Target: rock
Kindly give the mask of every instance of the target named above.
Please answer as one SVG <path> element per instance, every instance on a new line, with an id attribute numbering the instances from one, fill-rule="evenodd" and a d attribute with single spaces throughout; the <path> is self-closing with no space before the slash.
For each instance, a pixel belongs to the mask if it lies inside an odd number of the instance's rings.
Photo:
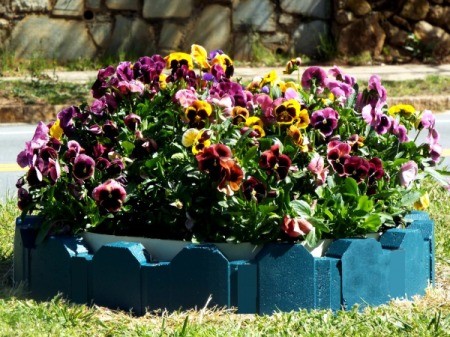
<path id="1" fill-rule="evenodd" d="M 25 12 L 39 12 L 49 10 L 50 6 L 49 0 L 11 0 L 11 7 L 12 11 Z"/>
<path id="2" fill-rule="evenodd" d="M 411 20 L 418 21 L 423 19 L 426 18 L 427 14 L 429 10 L 429 2 L 426 0 L 408 0 L 404 5 L 400 14 L 403 18 L 409 19 Z"/>
<path id="3" fill-rule="evenodd" d="M 186 42 L 190 45 L 186 45 L 185 48 L 190 48 L 191 43 L 196 43 L 202 45 L 206 50 L 223 49 L 228 49 L 231 36 L 231 12 L 230 8 L 217 4 L 205 7 L 201 13 L 200 17 L 195 22 L 195 26 L 192 32 L 187 37 Z"/>
<path id="4" fill-rule="evenodd" d="M 307 23 L 301 23 L 294 32 L 292 37 L 293 41 L 292 40 L 295 55 L 304 54 L 308 56 L 313 57 L 317 54 L 317 48 L 320 44 L 320 40 L 321 36 L 327 36 L 329 33 L 329 27 L 326 21 L 319 20 L 315 20 Z"/>
<path id="5" fill-rule="evenodd" d="M 85 3 L 85 7 L 88 9 L 97 10 L 101 9 L 101 0 L 86 0 Z"/>
<path id="6" fill-rule="evenodd" d="M 369 51 L 373 56 L 378 57 L 381 53 L 385 41 L 386 35 L 379 23 L 377 15 L 373 14 L 358 20 L 356 20 L 341 30 L 337 40 L 337 48 L 339 54 L 348 55 L 358 55 Z"/>
<path id="7" fill-rule="evenodd" d="M 105 52 L 108 55 L 117 55 L 120 53 L 126 53 L 127 56 L 132 57 L 138 57 L 146 55 L 151 56 L 155 51 L 155 34 L 153 28 L 142 19 L 134 17 L 128 17 L 121 15 L 116 15 L 115 20 L 114 29 L 111 37 L 107 43 L 107 48 Z"/>
<path id="8" fill-rule="evenodd" d="M 254 38 L 251 33 L 247 32 L 241 32 L 238 34 L 234 34 L 233 49 L 233 58 L 243 61 L 248 61 L 252 60 L 253 56 L 253 52 L 252 47 L 254 40 Z"/>
<path id="9" fill-rule="evenodd" d="M 386 21 L 381 24 L 383 28 L 386 33 L 387 39 L 390 45 L 400 47 L 404 46 L 405 44 L 406 39 L 408 38 L 409 32 L 402 30 L 398 27 Z"/>
<path id="10" fill-rule="evenodd" d="M 93 40 L 96 45 L 102 48 L 106 48 L 112 33 L 113 23 L 109 15 L 97 15 L 94 21 L 87 23 L 88 28 Z"/>
<path id="11" fill-rule="evenodd" d="M 370 4 L 367 1 L 363 0 L 348 0 L 347 5 L 348 8 L 357 16 L 362 16 L 366 15 L 371 12 L 372 8 Z"/>
<path id="12" fill-rule="evenodd" d="M 345 8 L 346 6 L 346 2 L 348 1 L 344 0 L 333 0 L 333 6 L 334 10 L 340 10 Z"/>
<path id="13" fill-rule="evenodd" d="M 397 15 L 395 15 L 392 17 L 392 21 L 399 26 L 405 29 L 405 30 L 412 31 L 412 28 L 409 22 L 403 18 Z"/>
<path id="14" fill-rule="evenodd" d="M 281 9 L 285 12 L 295 14 L 299 14 L 308 17 L 323 19 L 327 19 L 331 17 L 331 2 L 328 0 L 304 0 L 300 1 L 294 0 L 281 0 L 280 3 Z"/>
<path id="15" fill-rule="evenodd" d="M 254 31 L 265 32 L 272 32 L 276 31 L 276 19 L 275 6 L 271 0 L 241 0 L 233 9 L 232 24 L 234 31 L 240 30 L 244 27 L 246 30 L 251 29 Z"/>
<path id="16" fill-rule="evenodd" d="M 13 30 L 9 42 L 9 48 L 15 51 L 16 57 L 34 57 L 37 55 L 44 58 L 51 59 L 57 59 L 62 61 L 71 60 L 75 60 L 81 58 L 91 58 L 96 55 L 97 50 L 93 42 L 90 38 L 85 23 L 81 21 L 50 18 L 43 15 L 29 15 L 18 23 Z"/>
<path id="17" fill-rule="evenodd" d="M 342 25 L 346 25 L 354 20 L 354 16 L 352 12 L 343 10 L 338 10 L 335 15 L 335 19 L 337 23 Z"/>
<path id="18" fill-rule="evenodd" d="M 143 16 L 145 19 L 166 18 L 190 18 L 193 6 L 193 0 L 171 0 L 170 3 L 166 0 L 144 0 L 143 7 Z"/>
<path id="19" fill-rule="evenodd" d="M 280 32 L 277 32 L 273 34 L 267 34 L 261 35 L 260 40 L 261 38 L 261 43 L 267 48 L 273 52 L 275 53 L 280 51 L 284 52 L 288 52 L 287 48 L 288 48 L 290 40 L 289 34 Z"/>
<path id="20" fill-rule="evenodd" d="M 180 49 L 180 44 L 183 37 L 183 26 L 166 20 L 163 24 L 160 34 L 158 49 L 162 49 L 172 51 Z"/>
<path id="21" fill-rule="evenodd" d="M 450 7 L 446 6 L 447 7 L 441 6 L 431 6 L 428 14 L 427 21 L 427 22 L 445 29 L 450 32 Z"/>
<path id="22" fill-rule="evenodd" d="M 0 29 L 4 29 L 8 28 L 10 24 L 8 20 L 0 18 Z"/>
<path id="23" fill-rule="evenodd" d="M 140 4 L 139 0 L 106 0 L 105 4 L 107 8 L 115 10 L 130 10 L 135 11 L 139 10 L 140 6 Z"/>
<path id="24" fill-rule="evenodd" d="M 444 2 L 444 0 L 431 0 L 432 3 L 439 4 L 443 4 Z"/>
<path id="25" fill-rule="evenodd" d="M 83 15 L 84 11 L 84 5 L 83 0 L 58 0 L 53 8 L 52 13 L 54 16 L 75 17 L 80 17 Z"/>
<path id="26" fill-rule="evenodd" d="M 288 26 L 294 23 L 295 19 L 294 16 L 290 15 L 291 14 L 282 13 L 279 18 L 279 21 L 278 19 L 279 24 Z"/>
<path id="27" fill-rule="evenodd" d="M 426 46 L 432 50 L 432 54 L 435 58 L 440 59 L 444 58 L 450 54 L 450 34 L 443 29 L 439 27 L 432 26 L 432 25 L 425 21 L 420 21 L 415 25 L 414 29 L 414 33 L 421 42 Z"/>

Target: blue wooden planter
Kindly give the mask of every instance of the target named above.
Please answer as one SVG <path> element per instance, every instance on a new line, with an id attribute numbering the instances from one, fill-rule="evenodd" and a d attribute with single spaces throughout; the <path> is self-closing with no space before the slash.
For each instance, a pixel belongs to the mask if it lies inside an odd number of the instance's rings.
<path id="1" fill-rule="evenodd" d="M 94 303 L 112 308 L 131 310 L 137 314 L 143 314 L 147 310 L 166 308 L 172 310 L 203 307 L 211 294 L 213 305 L 236 307 L 239 313 L 269 314 L 275 311 L 289 311 L 301 308 L 312 309 L 328 308 L 334 310 L 347 309 L 356 304 L 362 306 L 383 304 L 393 298 L 409 298 L 414 295 L 423 294 L 427 286 L 434 283 L 434 224 L 425 212 L 412 212 L 408 217 L 412 222 L 407 229 L 392 229 L 383 234 L 378 241 L 374 239 L 341 239 L 333 242 L 324 257 L 314 258 L 302 245 L 286 244 L 266 244 L 253 261 L 230 261 L 212 244 L 190 245 L 182 250 L 172 261 L 154 261 L 140 243 L 116 242 L 102 246 L 95 254 L 89 251 L 83 239 L 75 237 L 51 237 L 42 244 L 35 247 L 33 237 L 39 224 L 39 218 L 27 217 L 25 221 L 17 220 L 14 248 L 14 279 L 27 285 L 31 297 L 40 300 L 46 300 L 61 292 L 68 299 L 77 303 Z"/>

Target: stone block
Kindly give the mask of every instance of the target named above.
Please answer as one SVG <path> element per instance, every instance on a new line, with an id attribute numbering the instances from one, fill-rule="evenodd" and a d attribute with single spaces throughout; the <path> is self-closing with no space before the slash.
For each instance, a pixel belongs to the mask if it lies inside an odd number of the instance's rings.
<path id="1" fill-rule="evenodd" d="M 295 21 L 295 20 L 294 16 L 289 14 L 283 13 L 279 16 L 279 21 L 278 19 L 279 24 L 288 26 L 294 23 Z"/>
<path id="2" fill-rule="evenodd" d="M 90 303 L 92 299 L 92 260 L 93 256 L 87 253 L 81 254 L 72 258 L 70 271 L 71 275 L 70 300 L 76 303 L 82 304 L 86 303 Z"/>
<path id="3" fill-rule="evenodd" d="M 267 244 L 256 257 L 256 261 L 258 265 L 258 294 L 259 314 L 271 314 L 277 310 L 286 311 L 298 310 L 300 308 L 315 309 L 315 267 L 314 258 L 302 245 L 284 244 Z"/>
<path id="4" fill-rule="evenodd" d="M 252 44 L 254 40 L 253 34 L 246 32 L 240 32 L 234 34 L 233 39 L 233 58 L 243 61 L 248 61 L 252 59 L 253 55 Z"/>
<path id="5" fill-rule="evenodd" d="M 160 19 L 183 18 L 190 18 L 193 7 L 193 0 L 172 0 L 169 2 L 166 0 L 144 0 L 143 7 L 143 17 L 146 19 Z"/>
<path id="6" fill-rule="evenodd" d="M 185 49 L 189 48 L 192 43 L 200 44 L 207 50 L 224 49 L 229 45 L 231 30 L 231 10 L 227 7 L 219 5 L 211 5 L 204 8 L 200 15 L 195 22 L 194 30 L 186 37 L 187 46 L 186 44 Z"/>
<path id="7" fill-rule="evenodd" d="M 97 10 L 101 9 L 101 0 L 85 0 L 85 5 L 86 9 Z"/>
<path id="8" fill-rule="evenodd" d="M 257 273 L 258 269 L 256 264 L 245 261 L 234 261 L 230 263 L 230 305 L 238 309 L 238 313 L 253 313 L 257 312 L 257 300 L 258 292 Z"/>
<path id="9" fill-rule="evenodd" d="M 341 277 L 339 267 L 340 260 L 328 257 L 315 258 L 315 283 L 316 291 L 315 295 L 316 299 L 315 306 L 316 309 L 326 309 L 337 310 L 341 309 Z"/>
<path id="10" fill-rule="evenodd" d="M 285 12 L 295 14 L 299 14 L 303 16 L 316 18 L 323 19 L 329 19 L 331 16 L 331 0 L 304 0 L 300 1 L 296 0 L 281 0 L 280 3 L 281 9 Z"/>
<path id="11" fill-rule="evenodd" d="M 92 297 L 95 303 L 109 307 L 130 310 L 138 314 L 142 314 L 141 287 L 141 265 L 147 262 L 146 252 L 142 244 L 127 242 L 115 242 L 103 246 L 94 256 L 92 262 Z"/>
<path id="12" fill-rule="evenodd" d="M 280 32 L 274 32 L 276 33 L 269 34 L 265 34 L 260 36 L 260 40 L 262 45 L 270 50 L 275 53 L 276 52 L 280 50 L 284 52 L 288 52 L 289 44 L 290 46 L 290 38 L 289 34 Z"/>
<path id="13" fill-rule="evenodd" d="M 181 41 L 184 35 L 183 26 L 169 21 L 164 21 L 161 29 L 159 41 L 159 45 L 158 49 L 163 48 L 161 49 L 166 49 L 174 51 L 175 50 L 179 50 Z"/>
<path id="14" fill-rule="evenodd" d="M 52 11 L 52 15 L 56 16 L 71 17 L 80 17 L 83 15 L 84 11 L 84 4 L 83 0 L 58 0 L 54 6 Z"/>
<path id="15" fill-rule="evenodd" d="M 142 272 L 142 312 L 162 309 L 166 309 L 176 306 L 171 304 L 171 281 L 170 264 L 166 262 L 160 263 L 146 263 L 142 265 L 141 274 Z"/>
<path id="16" fill-rule="evenodd" d="M 317 49 L 320 44 L 321 37 L 327 37 L 329 34 L 329 24 L 325 21 L 319 20 L 315 20 L 307 23 L 301 23 L 295 30 L 292 37 L 294 52 L 295 55 L 304 54 L 309 56 L 313 56 L 317 55 Z"/>
<path id="17" fill-rule="evenodd" d="M 128 17 L 121 15 L 116 15 L 115 20 L 114 29 L 110 38 L 107 43 L 107 48 L 105 52 L 108 55 L 117 55 L 120 53 L 124 53 L 130 57 L 151 56 L 155 51 L 155 35 L 153 27 L 145 22 L 143 19 Z"/>
<path id="18" fill-rule="evenodd" d="M 226 306 L 230 307 L 230 271 L 229 262 L 219 250 L 213 245 L 204 244 L 206 245 L 190 245 L 183 249 L 170 263 L 171 299 L 172 310 L 194 308 L 199 308 L 203 307 L 211 295 L 211 305 L 216 305 L 220 307 Z"/>
<path id="19" fill-rule="evenodd" d="M 336 258 L 341 260 L 340 264 L 342 279 L 342 305 L 345 309 L 349 309 L 356 305 L 363 307 L 370 305 L 379 305 L 388 301 L 389 299 L 387 292 L 389 288 L 387 275 L 386 271 L 389 265 L 389 256 L 382 248 L 379 242 L 374 239 L 340 239 L 333 242 L 327 251 L 326 256 Z"/>
<path id="20" fill-rule="evenodd" d="M 448 31 L 450 31 L 450 6 L 431 6 L 427 17 L 427 21 L 434 25 L 438 26 L 447 30 Z"/>
<path id="21" fill-rule="evenodd" d="M 30 249 L 30 276 L 28 280 L 29 288 L 34 299 L 41 300 L 49 300 L 61 292 L 65 297 L 70 298 L 72 290 L 71 273 L 71 268 L 72 258 L 80 254 L 87 254 L 87 249 L 80 240 L 74 237 L 51 237 L 47 239 L 35 249 Z"/>
<path id="22" fill-rule="evenodd" d="M 405 282 L 402 296 L 410 297 L 417 294 L 424 294 L 424 291 L 427 286 L 429 277 L 429 262 L 427 267 L 427 258 L 429 258 L 429 251 L 424 251 L 424 242 L 420 230 L 391 229 L 385 233 L 380 238 L 380 242 L 383 248 L 393 250 L 400 250 L 404 251 L 404 264 L 396 270 L 391 270 L 395 273 L 389 276 L 394 280 L 402 275 L 397 273 L 404 271 L 404 278 Z M 400 264 L 401 260 L 397 260 L 394 262 Z"/>
<path id="23" fill-rule="evenodd" d="M 88 33 L 85 23 L 81 21 L 50 18 L 46 16 L 35 15 L 31 15 L 26 17 L 17 24 L 13 30 L 8 44 L 10 49 L 14 50 L 17 57 L 22 57 L 27 58 L 38 55 L 41 57 L 49 59 L 57 59 L 62 61 L 75 60 L 81 58 L 91 58 L 95 56 L 97 52 L 96 48 Z"/>
<path id="24" fill-rule="evenodd" d="M 112 21 L 108 20 L 110 16 L 105 16 L 103 20 L 101 16 L 96 16 L 95 20 L 87 24 L 88 29 L 90 33 L 95 44 L 100 47 L 106 48 L 110 39 L 112 35 L 113 29 L 113 25 Z"/>
<path id="25" fill-rule="evenodd" d="M 140 9 L 140 1 L 138 0 L 105 0 L 105 4 L 108 9 L 119 10 L 127 10 L 136 11 Z"/>
<path id="26" fill-rule="evenodd" d="M 50 4 L 49 0 L 11 0 L 10 4 L 12 12 L 42 12 L 47 10 L 50 8 Z"/>
<path id="27" fill-rule="evenodd" d="M 233 8 L 232 23 L 233 28 L 235 31 L 252 29 L 253 31 L 266 32 L 275 32 L 277 27 L 276 22 L 275 4 L 269 0 L 242 0 Z"/>
<path id="28" fill-rule="evenodd" d="M 372 10 L 370 3 L 364 0 L 348 0 L 347 3 L 347 7 L 357 16 L 363 16 L 369 14 Z"/>

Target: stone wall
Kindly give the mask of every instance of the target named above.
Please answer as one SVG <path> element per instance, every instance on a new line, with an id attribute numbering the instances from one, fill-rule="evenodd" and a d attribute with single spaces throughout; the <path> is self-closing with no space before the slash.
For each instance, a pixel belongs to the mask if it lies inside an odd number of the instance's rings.
<path id="1" fill-rule="evenodd" d="M 189 51 L 192 43 L 201 44 L 209 50 L 220 48 L 240 60 L 252 59 L 256 46 L 264 47 L 272 52 L 293 55 L 304 54 L 314 58 L 317 54 L 317 47 L 324 41 L 335 40 L 338 52 L 347 55 L 369 52 L 373 57 L 396 61 L 414 52 L 418 53 L 423 46 L 416 41 L 409 41 L 408 36 L 414 32 L 424 42 L 433 47 L 432 53 L 436 56 L 449 55 L 450 0 L 401 0 L 397 1 L 377 0 L 0 0 L 0 49 L 13 51 L 16 56 L 28 58 L 35 56 L 68 60 L 108 55 L 140 56 L 157 52 L 164 55 L 173 50 Z M 405 50 L 407 40 L 414 48 L 409 52 Z M 327 51 L 332 52 L 334 44 L 327 44 Z"/>

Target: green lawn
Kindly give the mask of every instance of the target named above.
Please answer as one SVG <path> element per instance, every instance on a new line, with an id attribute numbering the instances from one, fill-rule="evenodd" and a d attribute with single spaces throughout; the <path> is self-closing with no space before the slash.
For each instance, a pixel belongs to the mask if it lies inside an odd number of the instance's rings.
<path id="1" fill-rule="evenodd" d="M 11 266 L 13 239 L 14 220 L 18 213 L 13 199 L 0 206 L 0 336 L 79 336 L 262 336 L 433 336 L 450 336 L 450 246 L 448 236 L 450 229 L 450 195 L 430 182 L 428 187 L 432 201 L 430 209 L 431 216 L 436 220 L 436 241 L 437 283 L 435 288 L 429 288 L 425 297 L 416 297 L 413 301 L 394 300 L 389 304 L 374 308 L 369 308 L 361 312 L 355 309 L 350 311 L 333 313 L 327 310 L 278 313 L 269 316 L 247 315 L 239 315 L 230 310 L 214 308 L 200 308 L 196 311 L 149 313 L 142 317 L 133 317 L 125 312 L 112 311 L 104 308 L 70 304 L 60 298 L 40 303 L 27 299 L 22 288 L 11 288 Z"/>

